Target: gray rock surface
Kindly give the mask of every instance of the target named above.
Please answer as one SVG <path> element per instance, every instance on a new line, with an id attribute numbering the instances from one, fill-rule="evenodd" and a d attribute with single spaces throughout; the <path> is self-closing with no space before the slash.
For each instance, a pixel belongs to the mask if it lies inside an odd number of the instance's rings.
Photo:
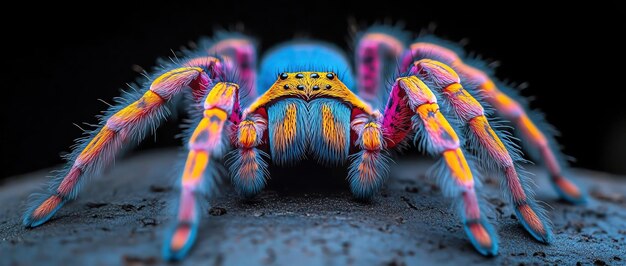
<path id="1" fill-rule="evenodd" d="M 274 184 L 253 200 L 241 200 L 227 184 L 219 196 L 212 200 L 212 208 L 205 211 L 196 244 L 182 265 L 466 265 L 482 264 L 515 265 L 521 264 L 598 265 L 622 265 L 626 263 L 626 178 L 584 170 L 574 170 L 572 178 L 591 192 L 590 202 L 585 206 L 572 206 L 556 199 L 543 171 L 534 167 L 537 198 L 549 205 L 549 216 L 554 224 L 555 242 L 548 246 L 534 241 L 518 223 L 507 203 L 502 200 L 498 181 L 487 178 L 481 188 L 500 236 L 500 255 L 494 258 L 481 257 L 470 245 L 457 218 L 433 180 L 424 177 L 430 161 L 423 158 L 401 159 L 392 169 L 392 174 L 384 189 L 370 203 L 358 202 L 351 197 L 343 171 L 325 171 L 318 167 L 293 168 L 270 179 Z M 89 182 L 77 200 L 67 205 L 49 222 L 35 229 L 24 229 L 21 224 L 21 216 L 27 196 L 45 181 L 46 172 L 38 172 L 13 178 L 0 186 L 0 265 L 165 265 L 160 256 L 163 234 L 169 227 L 177 200 L 174 182 L 177 176 L 174 165 L 180 165 L 178 152 L 167 150 L 149 152 L 121 160 L 107 173 Z M 300 182 L 305 178 L 313 182 Z"/>

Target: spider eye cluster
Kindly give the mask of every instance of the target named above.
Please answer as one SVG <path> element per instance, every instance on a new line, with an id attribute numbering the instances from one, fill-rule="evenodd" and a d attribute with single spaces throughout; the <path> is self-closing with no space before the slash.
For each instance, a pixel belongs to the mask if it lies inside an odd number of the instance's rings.
<path id="1" fill-rule="evenodd" d="M 298 85 L 293 86 L 289 84 L 284 84 L 282 87 L 286 90 L 290 89 L 294 87 L 299 90 L 305 90 L 307 86 L 303 83 L 309 83 L 312 81 L 319 82 L 319 80 L 322 76 L 318 73 L 314 72 L 307 72 L 305 73 L 281 73 L 277 76 L 279 80 L 287 80 L 291 77 L 297 80 L 301 80 Z M 310 87 L 314 91 L 321 90 L 319 89 L 324 88 L 327 90 L 331 89 L 333 86 L 329 83 L 321 86 L 316 84 Z M 324 75 L 327 80 L 330 81 L 335 80 L 336 74 L 332 72 L 329 72 Z M 308 77 L 304 76 L 308 74 Z"/>

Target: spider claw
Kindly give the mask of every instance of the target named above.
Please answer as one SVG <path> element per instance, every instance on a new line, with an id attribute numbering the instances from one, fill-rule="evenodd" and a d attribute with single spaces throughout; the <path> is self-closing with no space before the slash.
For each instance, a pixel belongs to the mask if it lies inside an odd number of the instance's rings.
<path id="1" fill-rule="evenodd" d="M 552 183 L 555 189 L 561 198 L 565 200 L 570 203 L 578 205 L 579 204 L 584 204 L 588 201 L 585 193 L 581 191 L 579 187 L 571 181 L 561 176 L 556 176 L 558 177 L 553 177 L 553 181 Z"/>
<path id="2" fill-rule="evenodd" d="M 26 212 L 23 219 L 23 225 L 28 228 L 33 228 L 41 225 L 46 222 L 63 206 L 66 201 L 62 198 L 57 195 L 53 195 L 48 197 L 36 204 L 32 205 Z"/>
<path id="3" fill-rule="evenodd" d="M 189 223 L 179 223 L 174 229 L 171 234 L 167 237 L 163 247 L 163 256 L 164 260 L 171 261 L 177 261 L 183 259 L 186 255 L 192 246 L 195 240 L 197 231 L 197 225 Z"/>
<path id="4" fill-rule="evenodd" d="M 523 204 L 515 207 L 515 212 L 519 218 L 521 223 L 528 232 L 538 241 L 546 244 L 550 244 L 553 240 L 553 236 L 552 231 L 550 225 L 546 223 L 547 219 L 542 215 L 541 211 L 536 212 L 533 207 L 527 204 Z"/>
<path id="5" fill-rule="evenodd" d="M 497 236 L 488 222 L 483 220 L 479 221 L 465 222 L 464 228 L 472 244 L 477 251 L 483 255 L 491 257 L 497 255 L 498 251 L 498 241 Z"/>

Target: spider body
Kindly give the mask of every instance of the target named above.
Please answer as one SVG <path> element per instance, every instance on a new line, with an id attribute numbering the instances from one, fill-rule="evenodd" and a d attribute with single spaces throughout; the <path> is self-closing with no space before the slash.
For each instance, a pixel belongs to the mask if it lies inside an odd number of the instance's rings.
<path id="1" fill-rule="evenodd" d="M 30 228 L 48 221 L 64 203 L 75 198 L 84 177 L 97 174 L 100 169 L 108 164 L 119 150 L 133 141 L 141 140 L 148 128 L 155 128 L 167 112 L 166 106 L 176 95 L 187 92 L 191 96 L 190 114 L 195 120 L 186 139 L 188 154 L 182 174 L 180 199 L 176 222 L 163 247 L 165 259 L 180 259 L 188 252 L 194 241 L 201 214 L 199 194 L 210 193 L 216 186 L 216 165 L 225 160 L 235 189 L 245 197 L 254 196 L 262 190 L 269 176 L 267 168 L 269 160 L 277 165 L 293 165 L 304 159 L 313 159 L 324 165 L 348 165 L 350 189 L 357 198 L 367 199 L 375 195 L 387 175 L 390 160 L 388 152 L 415 144 L 420 149 L 439 159 L 431 174 L 440 180 L 445 195 L 453 198 L 467 235 L 477 251 L 484 255 L 496 255 L 498 238 L 481 210 L 475 189 L 477 172 L 481 172 L 502 177 L 504 190 L 525 229 L 539 242 L 550 243 L 552 236 L 550 224 L 541 207 L 536 204 L 531 190 L 526 186 L 520 151 L 490 112 L 510 120 L 520 131 L 525 143 L 537 150 L 551 173 L 556 190 L 564 198 L 574 203 L 584 202 L 584 193 L 562 174 L 563 163 L 551 145 L 555 142 L 530 117 L 521 99 L 490 77 L 490 70 L 480 68 L 480 62 L 467 62 L 462 50 L 433 37 L 422 37 L 407 45 L 402 33 L 391 27 L 372 27 L 357 37 L 355 77 L 350 63 L 338 48 L 322 42 L 306 40 L 285 43 L 267 52 L 257 73 L 255 44 L 244 35 L 229 35 L 203 44 L 195 52 L 187 52 L 183 60 L 165 66 L 146 82 L 146 88 L 139 94 L 122 101 L 102 118 L 100 126 L 81 141 L 68 158 L 68 165 L 51 184 L 46 193 L 34 195 L 23 222 Z"/>

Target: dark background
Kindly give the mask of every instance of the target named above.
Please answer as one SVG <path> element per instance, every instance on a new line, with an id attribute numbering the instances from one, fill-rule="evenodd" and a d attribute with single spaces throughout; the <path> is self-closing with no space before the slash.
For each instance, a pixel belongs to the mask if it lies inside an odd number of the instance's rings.
<path id="1" fill-rule="evenodd" d="M 523 95 L 535 97 L 532 106 L 544 111 L 549 121 L 563 133 L 559 140 L 566 153 L 578 159 L 574 166 L 626 174 L 626 96 L 624 82 L 624 45 L 616 40 L 626 34 L 625 12 L 615 3 L 568 4 L 562 7 L 505 1 L 495 5 L 425 1 L 412 1 L 408 3 L 379 2 L 375 6 L 337 1 L 246 2 L 229 0 L 216 2 L 171 1 L 165 4 L 145 3 L 115 5 L 89 1 L 88 6 L 57 4 L 50 6 L 33 4 L 5 12 L 18 14 L 19 20 L 2 19 L 4 48 L 1 58 L 6 69 L 2 71 L 2 113 L 0 178 L 53 166 L 62 162 L 58 154 L 65 151 L 82 132 L 71 123 L 96 123 L 95 115 L 108 107 L 97 98 L 110 102 L 126 84 L 133 81 L 138 75 L 133 69 L 134 64 L 150 70 L 157 57 L 166 57 L 187 43 L 212 34 L 215 29 L 233 27 L 241 22 L 247 31 L 260 40 L 261 49 L 303 34 L 334 42 L 346 48 L 350 45 L 347 37 L 350 17 L 363 25 L 388 18 L 394 21 L 404 21 L 407 30 L 417 32 L 435 22 L 437 26 L 435 33 L 454 41 L 469 40 L 467 49 L 502 63 L 496 75 L 502 79 L 529 84 Z M 139 150 L 179 145 L 177 121 L 171 119 L 158 130 L 158 144 L 150 137 L 140 146 Z"/>

